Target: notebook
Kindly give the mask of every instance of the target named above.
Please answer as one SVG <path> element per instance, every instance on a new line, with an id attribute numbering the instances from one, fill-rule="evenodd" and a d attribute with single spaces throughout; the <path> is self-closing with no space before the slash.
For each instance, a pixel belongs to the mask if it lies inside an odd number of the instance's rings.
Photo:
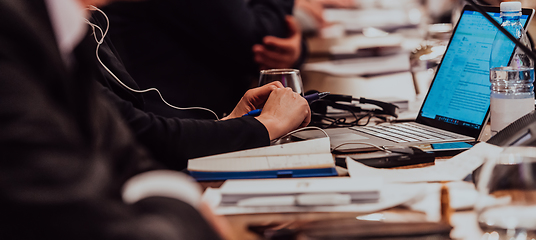
<path id="1" fill-rule="evenodd" d="M 464 141 L 474 141 L 479 139 L 488 120 L 490 103 L 489 96 L 490 87 L 489 78 L 489 57 L 494 37 L 498 31 L 485 17 L 470 6 L 465 6 L 432 82 L 415 122 L 398 123 L 386 125 L 344 128 L 327 130 L 330 137 L 332 150 L 343 152 L 374 149 L 372 145 L 383 146 L 415 145 L 429 143 Z M 520 20 L 526 27 L 532 18 L 533 9 L 524 9 Z M 486 7 L 486 11 L 495 19 L 501 23 L 499 7 Z M 515 46 L 504 46 L 505 56 L 504 62 L 508 62 Z M 308 134 L 310 138 L 318 133 L 309 133 L 298 134 L 298 138 Z M 405 134 L 414 135 L 409 137 Z"/>
<path id="2" fill-rule="evenodd" d="M 239 151 L 197 158 L 189 160 L 187 169 L 192 177 L 199 181 L 208 181 L 232 179 L 275 178 L 308 177 L 335 176 L 337 175 L 333 158 L 330 152 L 330 143 L 329 139 L 324 137 L 310 140 Z"/>

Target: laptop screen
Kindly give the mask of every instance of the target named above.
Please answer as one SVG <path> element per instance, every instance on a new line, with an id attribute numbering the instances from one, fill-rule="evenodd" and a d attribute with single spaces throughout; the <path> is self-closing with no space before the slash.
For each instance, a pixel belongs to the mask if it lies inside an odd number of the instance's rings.
<path id="1" fill-rule="evenodd" d="M 449 45 L 439 66 L 432 84 L 420 111 L 417 121 L 425 124 L 477 138 L 486 122 L 490 103 L 489 60 L 492 45 L 495 36 L 498 31 L 483 15 L 467 6 L 464 11 L 452 36 Z M 504 47 L 505 63 L 507 63 L 514 49 L 514 44 Z M 524 11 L 520 21 L 525 25 L 531 16 L 531 12 Z M 495 12 L 488 12 L 496 21 L 501 22 L 500 14 L 495 7 Z"/>

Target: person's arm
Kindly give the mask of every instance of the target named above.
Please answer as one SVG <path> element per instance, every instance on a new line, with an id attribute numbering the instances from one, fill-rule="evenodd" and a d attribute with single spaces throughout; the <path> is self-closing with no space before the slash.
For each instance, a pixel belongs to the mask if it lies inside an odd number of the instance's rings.
<path id="1" fill-rule="evenodd" d="M 265 127 L 258 121 L 252 117 L 235 119 L 228 121 L 199 120 L 172 118 L 168 118 L 142 111 L 136 107 L 143 107 L 140 93 L 134 93 L 120 85 L 113 76 L 100 65 L 101 76 L 97 79 L 100 84 L 101 92 L 113 103 L 134 133 L 138 141 L 148 148 L 152 155 L 168 167 L 179 170 L 186 168 L 187 160 L 191 158 L 258 147 L 269 145 L 269 136 Z M 99 55 L 102 61 L 123 83 L 134 88 L 138 88 L 136 83 L 113 52 L 113 48 L 106 40 L 100 47 Z M 268 97 L 269 91 L 255 101 L 264 103 Z M 185 111 L 175 109 L 172 111 Z M 246 104 L 238 104 L 242 106 Z"/>
<path id="2" fill-rule="evenodd" d="M 269 136 L 265 127 L 258 121 L 251 117 L 238 118 L 226 121 L 201 120 L 172 118 L 166 118 L 142 111 L 133 107 L 131 103 L 121 99 L 107 89 L 103 88 L 103 91 L 111 101 L 115 104 L 140 143 L 147 147 L 150 152 L 160 161 L 168 167 L 179 170 L 186 168 L 188 159 L 198 157 L 246 149 L 269 145 Z"/>

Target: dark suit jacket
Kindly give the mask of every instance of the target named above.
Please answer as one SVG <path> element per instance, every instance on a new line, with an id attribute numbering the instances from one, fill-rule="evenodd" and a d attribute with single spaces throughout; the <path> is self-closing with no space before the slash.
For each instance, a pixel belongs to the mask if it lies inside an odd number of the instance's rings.
<path id="1" fill-rule="evenodd" d="M 107 88 L 101 89 L 118 108 L 120 113 L 131 128 L 139 142 L 146 146 L 154 156 L 168 167 L 179 170 L 186 168 L 187 160 L 191 158 L 270 145 L 269 133 L 264 126 L 253 117 L 245 117 L 223 121 L 168 118 L 159 116 L 143 111 L 145 107 L 144 99 L 140 94 L 131 92 L 122 86 L 101 66 L 102 77 L 98 78 L 99 82 Z M 99 55 L 104 64 L 124 83 L 135 88 L 137 84 L 127 72 L 121 62 L 115 55 L 110 41 L 106 40 L 100 47 Z"/>
<path id="2" fill-rule="evenodd" d="M 128 90 L 122 86 L 100 65 L 101 75 L 98 80 L 105 88 L 101 89 L 117 107 L 120 113 L 127 122 L 139 142 L 146 146 L 153 156 L 168 167 L 179 170 L 186 168 L 187 160 L 192 158 L 264 146 L 269 145 L 269 136 L 265 127 L 253 117 L 245 117 L 223 121 L 168 118 L 145 112 L 145 103 L 142 95 Z M 116 57 L 113 45 L 109 39 L 105 39 L 104 43 L 100 47 L 99 56 L 103 62 L 123 83 L 134 88 L 139 87 L 123 66 L 121 60 Z"/>
<path id="3" fill-rule="evenodd" d="M 270 35 L 287 37 L 288 31 L 284 16 L 292 13 L 293 0 L 209 0 L 186 0 L 181 1 L 171 0 L 151 0 L 135 2 L 118 2 L 103 8 L 111 21 L 109 34 L 127 69 L 142 88 L 157 87 L 167 101 L 179 107 L 192 106 L 200 106 L 210 108 L 220 115 L 224 113 L 230 113 L 247 89 L 251 87 L 252 80 L 258 79 L 259 66 L 253 61 L 252 46 L 256 43 L 261 43 L 264 36 Z M 148 94 L 146 98 L 146 110 L 165 116 L 179 116 L 213 118 L 209 113 L 194 111 L 174 111 L 164 105 L 156 94 Z"/>
<path id="4" fill-rule="evenodd" d="M 130 131 L 106 99 L 97 94 L 92 76 L 93 51 L 82 47 L 76 50 L 76 63 L 71 70 L 64 66 L 42 0 L 0 0 L 0 97 L 0 150 L 2 154 L 0 164 L 0 239 L 211 239 L 218 238 L 196 211 L 184 202 L 166 198 L 149 198 L 132 205 L 123 204 L 120 194 L 121 188 L 127 179 L 140 172 L 159 168 L 140 145 L 136 144 Z"/>

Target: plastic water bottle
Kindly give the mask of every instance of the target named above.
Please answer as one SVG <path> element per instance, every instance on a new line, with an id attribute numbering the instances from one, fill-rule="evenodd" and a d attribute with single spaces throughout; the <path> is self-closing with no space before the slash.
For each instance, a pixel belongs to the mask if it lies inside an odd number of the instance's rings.
<path id="1" fill-rule="evenodd" d="M 532 60 L 505 35 L 499 31 L 496 35 L 493 43 L 490 58 L 490 72 L 491 92 L 490 96 L 491 128 L 492 136 L 514 121 L 528 113 L 534 109 L 534 93 L 533 89 L 534 75 L 534 64 Z M 502 26 L 521 42 L 530 49 L 530 45 L 526 33 L 520 20 L 521 14 L 521 2 L 503 2 L 500 7 L 501 9 Z M 513 49 L 513 57 L 511 54 Z"/>

